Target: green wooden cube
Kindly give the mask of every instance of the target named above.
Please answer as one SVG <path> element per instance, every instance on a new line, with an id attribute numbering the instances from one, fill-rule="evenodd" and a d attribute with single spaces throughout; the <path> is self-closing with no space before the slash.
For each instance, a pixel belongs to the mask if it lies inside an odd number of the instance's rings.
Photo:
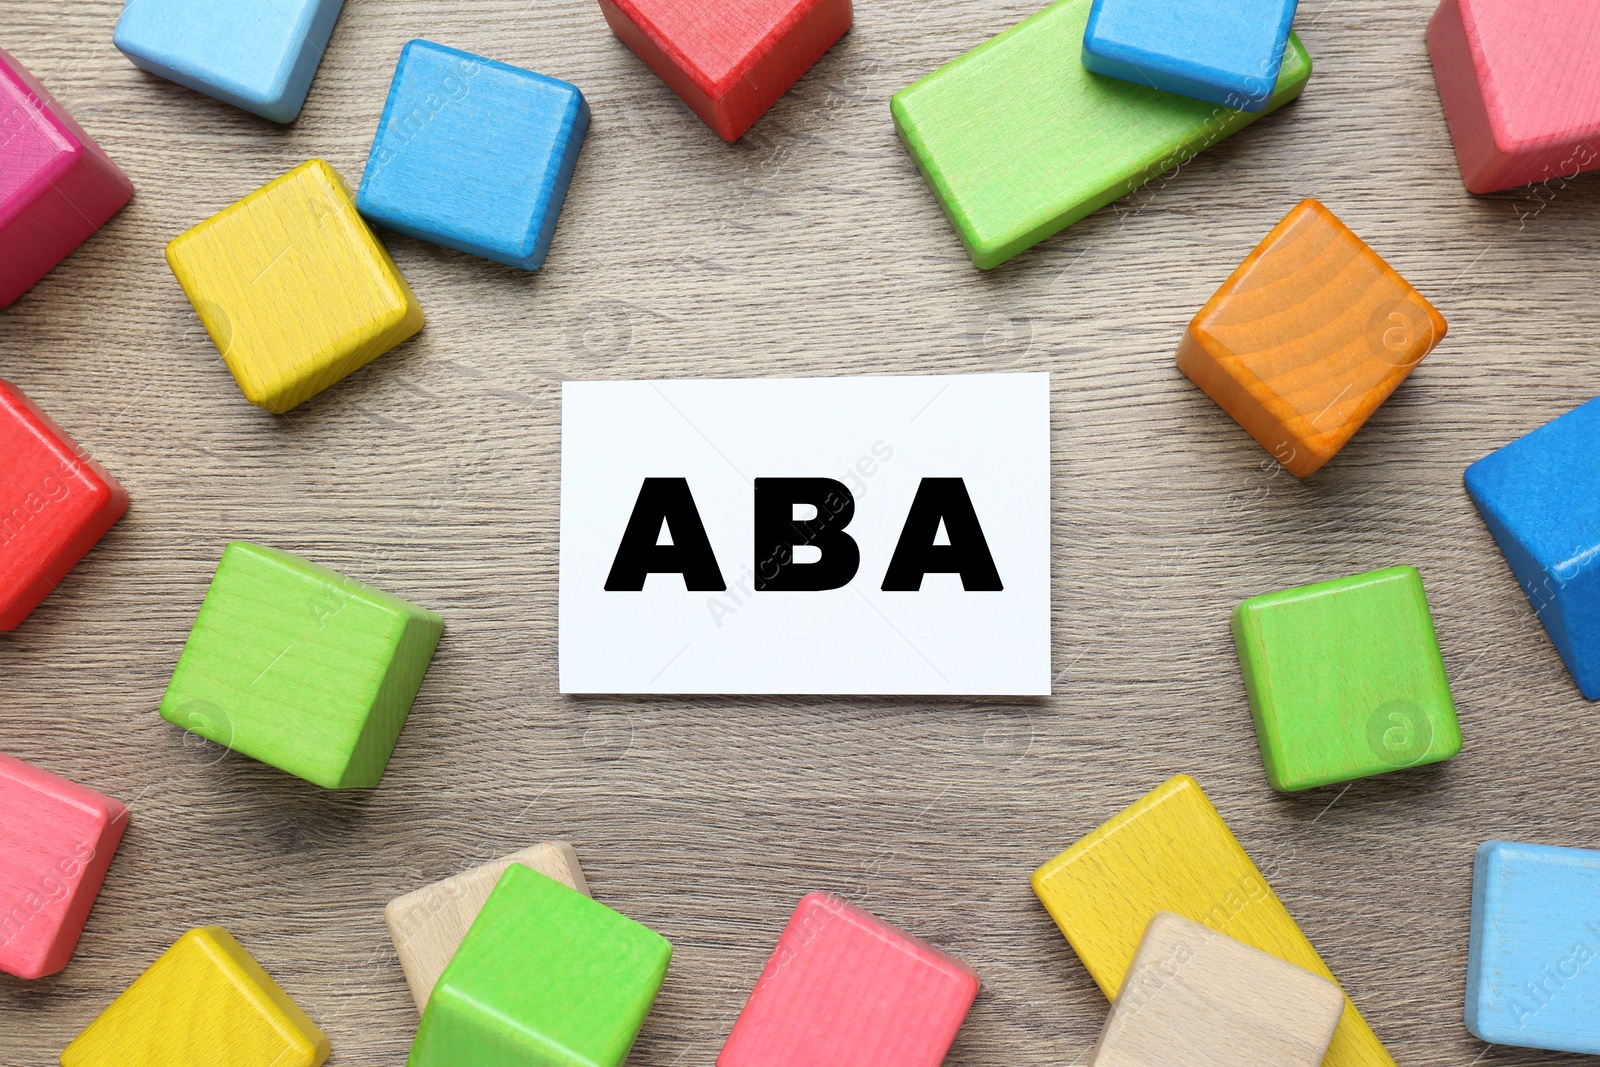
<path id="1" fill-rule="evenodd" d="M 890 106 L 899 134 L 979 268 L 990 269 L 1160 175 L 1189 161 L 1198 152 L 1298 97 L 1311 74 L 1311 59 L 1297 37 L 1291 34 L 1274 90 L 1262 112 L 1236 110 L 1089 72 L 1079 58 L 1093 0 L 1061 0 L 894 95 Z"/>
<path id="2" fill-rule="evenodd" d="M 1400 566 L 1256 597 L 1239 604 L 1232 616 L 1232 628 L 1269 782 L 1278 791 L 1295 791 L 1449 759 L 1460 751 L 1462 738 L 1421 578 L 1413 567 Z"/>
<path id="3" fill-rule="evenodd" d="M 512 864 L 502 876 L 433 990 L 409 1057 L 407 1067 L 461 1067 L 468 1064 L 516 1064 L 525 1067 L 618 1067 L 625 1061 L 664 978 L 672 946 L 657 933 L 578 892 L 521 864 Z"/>
<path id="4" fill-rule="evenodd" d="M 438 615 L 285 552 L 237 541 L 226 548 L 160 706 L 161 717 L 189 731 L 326 788 L 372 787 L 379 782 L 444 628 Z"/>

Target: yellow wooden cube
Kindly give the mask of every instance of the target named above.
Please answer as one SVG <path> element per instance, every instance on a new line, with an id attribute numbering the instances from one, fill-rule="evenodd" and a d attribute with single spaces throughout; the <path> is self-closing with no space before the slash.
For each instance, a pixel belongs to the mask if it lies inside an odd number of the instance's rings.
<path id="1" fill-rule="evenodd" d="M 1034 890 L 1102 990 L 1115 999 L 1147 927 L 1158 912 L 1169 911 L 1202 924 L 1313 973 L 1334 978 L 1194 779 L 1177 775 L 1040 868 L 1032 876 Z M 1396 1067 L 1379 1040 L 1348 999 L 1322 1067 Z"/>
<path id="2" fill-rule="evenodd" d="M 349 189 L 334 169 L 321 160 L 310 160 L 172 240 L 166 248 L 166 259 L 248 400 L 274 413 L 286 412 L 421 330 L 424 321 L 421 307 L 386 250 L 359 215 Z"/>
<path id="3" fill-rule="evenodd" d="M 328 1039 L 233 938 L 223 928 L 213 926 L 189 930 L 165 952 L 61 1053 L 61 1067 L 217 1067 L 318 1067 L 331 1053 Z"/>

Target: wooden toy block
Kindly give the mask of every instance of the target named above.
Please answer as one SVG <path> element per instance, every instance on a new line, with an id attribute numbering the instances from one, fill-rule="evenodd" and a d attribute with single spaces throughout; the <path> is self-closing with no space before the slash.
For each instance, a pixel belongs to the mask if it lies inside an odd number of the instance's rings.
<path id="1" fill-rule="evenodd" d="M 1344 1009 L 1344 995 L 1335 983 L 1170 912 L 1160 912 L 1150 921 L 1088 1066 L 1097 1067 L 1320 1067 Z"/>
<path id="2" fill-rule="evenodd" d="M 1588 0 L 1443 0 L 1427 27 L 1426 37 L 1441 100 L 1467 190 L 1482 194 L 1535 182 L 1563 181 L 1600 166 L 1600 60 L 1596 60 L 1600 33 L 1600 6 Z"/>
<path id="3" fill-rule="evenodd" d="M 317 1067 L 330 1056 L 329 1040 L 234 938 L 220 926 L 208 926 L 187 931 L 89 1025 L 60 1055 L 61 1067 L 291 1067 Z"/>
<path id="4" fill-rule="evenodd" d="M 1600 1054 L 1600 876 L 1600 851 L 1488 840 L 1478 848 L 1475 859 L 1465 1016 L 1467 1028 L 1481 1040 L 1495 1044 L 1577 1053 Z"/>
<path id="5" fill-rule="evenodd" d="M 522 1063 L 569 1067 L 618 1067 L 624 1062 L 665 976 L 671 953 L 669 942 L 648 928 L 519 863 L 509 865 L 433 990 L 407 1063 L 409 1067 L 457 1067 L 469 1063 Z"/>
<path id="6" fill-rule="evenodd" d="M 726 141 L 736 141 L 852 26 L 852 0 L 600 0 L 601 9 L 613 32 L 669 86 L 693 112 Z"/>
<path id="7" fill-rule="evenodd" d="M 433 613 L 283 551 L 237 541 L 226 548 L 159 708 L 164 719 L 187 730 L 325 788 L 368 788 L 379 782 L 443 631 L 443 621 Z"/>
<path id="8" fill-rule="evenodd" d="M 1082 65 L 1093 72 L 1236 109 L 1256 112 L 1266 107 L 1275 86 L 1298 0 L 1215 0 L 1200 10 L 1183 0 L 1094 0 L 1082 45 Z"/>
<path id="9" fill-rule="evenodd" d="M 134 189 L 130 180 L 48 91 L 16 59 L 0 49 L 0 169 L 0 307 L 8 307 L 110 219 L 131 199 Z"/>
<path id="10" fill-rule="evenodd" d="M 0 753 L 0 970 L 23 979 L 35 979 L 60 972 L 70 959 L 128 821 L 127 807 L 115 800 L 9 756 Z"/>
<path id="11" fill-rule="evenodd" d="M 1600 398 L 1578 407 L 1471 465 L 1465 473 L 1465 486 L 1581 691 L 1590 700 L 1600 699 L 1600 402 Z"/>
<path id="12" fill-rule="evenodd" d="M 1327 209 L 1315 200 L 1305 200 L 1290 211 L 1213 295 L 1191 323 L 1176 355 L 1177 366 L 1298 478 L 1309 476 L 1331 459 L 1444 336 L 1448 325 L 1435 308 Z"/>
<path id="13" fill-rule="evenodd" d="M 589 107 L 577 86 L 425 41 L 413 40 L 403 48 L 358 194 L 357 207 L 370 221 L 389 229 L 528 271 L 543 264 L 590 119 Z"/>
<path id="14" fill-rule="evenodd" d="M 941 1064 L 979 989 L 979 975 L 961 962 L 832 894 L 816 892 L 802 897 L 716 1062 L 718 1067 L 923 1067 Z"/>
<path id="15" fill-rule="evenodd" d="M 1195 781 L 1181 774 L 1171 779 L 1038 869 L 1031 878 L 1034 890 L 1102 990 L 1113 1000 L 1124 982 L 1145 929 L 1158 912 L 1171 911 L 1332 981 L 1332 975 Z M 1394 1062 L 1348 998 L 1324 1067 L 1395 1067 Z"/>
<path id="16" fill-rule="evenodd" d="M 1267 776 L 1274 790 L 1296 791 L 1450 759 L 1461 751 L 1462 737 L 1420 574 L 1412 567 L 1400 566 L 1254 597 L 1240 604 L 1232 614 L 1232 629 Z"/>
<path id="17" fill-rule="evenodd" d="M 84 454 L 75 441 L 15 386 L 0 379 L 0 631 L 14 630 L 125 513 L 129 504 L 128 492 L 91 458 Z"/>
<path id="18" fill-rule="evenodd" d="M 1092 0 L 1060 0 L 1051 6 L 894 95 L 891 107 L 899 135 L 979 268 L 991 269 L 1156 177 L 1187 162 L 1200 151 L 1298 97 L 1311 73 L 1311 59 L 1291 33 L 1275 88 L 1262 112 L 1238 111 L 1094 74 L 1072 59 L 1085 34 Z"/>
<path id="19" fill-rule="evenodd" d="M 302 108 L 341 9 L 343 0 L 128 0 L 114 29 L 114 43 L 135 65 L 147 71 L 277 123 L 292 123 Z"/>
<path id="20" fill-rule="evenodd" d="M 423 311 L 386 250 L 363 221 L 342 178 L 325 162 L 312 159 L 174 239 L 166 248 L 167 261 L 248 400 L 270 412 L 285 413 L 422 329 Z"/>
<path id="21" fill-rule="evenodd" d="M 424 1010 L 435 985 L 505 870 L 514 863 L 526 866 L 588 896 L 588 887 L 572 846 L 563 842 L 545 842 L 424 887 L 391 901 L 385 910 L 385 920 L 419 1013 Z"/>

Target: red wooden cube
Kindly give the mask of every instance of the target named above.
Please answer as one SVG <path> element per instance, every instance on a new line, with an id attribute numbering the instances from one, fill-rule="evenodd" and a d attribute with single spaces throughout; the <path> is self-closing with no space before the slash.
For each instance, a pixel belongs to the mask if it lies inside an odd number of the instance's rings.
<path id="1" fill-rule="evenodd" d="M 601 10 L 616 35 L 646 63 L 676 94 L 724 140 L 737 140 L 852 26 L 852 0 L 600 0 Z"/>
<path id="2" fill-rule="evenodd" d="M 12 757 L 0 753 L 0 970 L 24 979 L 34 979 L 60 972 L 69 961 L 127 823 L 128 810 L 119 802 Z"/>
<path id="3" fill-rule="evenodd" d="M 1438 87 L 1466 186 L 1472 193 L 1486 193 L 1536 182 L 1569 179 L 1600 164 L 1600 3 L 1592 0 L 1443 0 L 1430 22 L 1426 34 Z"/>
<path id="4" fill-rule="evenodd" d="M 82 454 L 79 445 L 16 387 L 0 379 L 0 631 L 14 630 L 125 512 L 130 501 L 126 490 L 92 459 Z"/>
<path id="5" fill-rule="evenodd" d="M 977 993 L 980 981 L 973 969 L 832 894 L 813 893 L 802 898 L 716 1062 L 721 1067 L 933 1067 L 942 1062 Z"/>

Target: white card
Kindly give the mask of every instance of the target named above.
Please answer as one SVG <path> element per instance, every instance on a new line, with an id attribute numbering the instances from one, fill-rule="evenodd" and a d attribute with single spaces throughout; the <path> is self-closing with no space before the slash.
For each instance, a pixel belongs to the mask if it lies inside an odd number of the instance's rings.
<path id="1" fill-rule="evenodd" d="M 1048 373 L 952 376 L 566 382 L 563 388 L 559 595 L 559 674 L 562 693 L 895 694 L 1048 695 L 1050 691 L 1050 429 Z"/>

